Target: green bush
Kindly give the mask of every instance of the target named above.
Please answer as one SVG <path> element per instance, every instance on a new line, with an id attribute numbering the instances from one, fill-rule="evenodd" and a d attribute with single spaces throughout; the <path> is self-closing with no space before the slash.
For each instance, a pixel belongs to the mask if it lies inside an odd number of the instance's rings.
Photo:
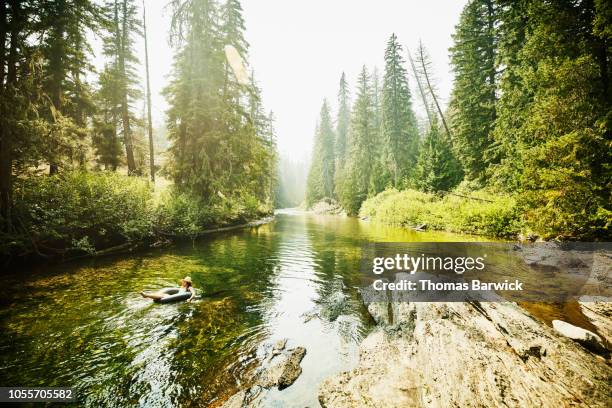
<path id="1" fill-rule="evenodd" d="M 261 216 L 269 214 L 271 210 L 261 205 L 258 199 L 249 194 L 244 194 L 232 198 L 217 196 L 206 200 L 191 193 L 170 189 L 162 195 L 161 201 L 157 209 L 158 228 L 165 234 L 179 236 L 195 237 L 205 229 L 245 223 Z"/>
<path id="2" fill-rule="evenodd" d="M 508 237 L 517 235 L 521 228 L 520 215 L 514 199 L 510 197 L 490 194 L 483 191 L 468 193 L 471 199 L 449 194 L 443 197 L 410 189 L 401 191 L 389 189 L 365 201 L 360 210 L 360 215 L 393 225 L 410 226 L 426 223 L 429 228 L 454 232 L 487 235 L 499 237 Z"/>
<path id="3" fill-rule="evenodd" d="M 147 181 L 137 178 L 121 176 L 114 173 L 105 173 L 68 172 L 61 175 L 51 176 L 37 176 L 16 180 L 14 196 L 14 221 L 16 233 L 7 246 L 16 246 L 25 249 L 38 249 L 42 252 L 78 249 L 90 252 L 113 245 L 131 241 L 138 241 L 152 235 L 152 228 L 154 224 L 151 186 Z M 8 251 L 9 247 L 1 250 Z"/>
<path id="4" fill-rule="evenodd" d="M 0 256 L 25 255 L 35 252 L 50 256 L 61 255 L 71 252 L 92 253 L 128 243 L 138 244 L 165 236 L 194 238 L 206 229 L 244 223 L 272 212 L 255 197 L 243 192 L 237 192 L 234 197 L 215 196 L 206 200 L 193 194 L 169 188 L 154 199 L 152 186 L 146 179 L 121 175 L 111 172 L 80 172 L 76 171 L 53 176 L 32 176 L 16 180 L 14 187 L 13 230 L 1 234 Z"/>

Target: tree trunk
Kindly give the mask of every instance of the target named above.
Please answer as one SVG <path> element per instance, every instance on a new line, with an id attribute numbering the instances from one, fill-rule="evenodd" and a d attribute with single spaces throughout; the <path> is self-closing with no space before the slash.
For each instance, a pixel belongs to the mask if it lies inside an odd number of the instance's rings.
<path id="1" fill-rule="evenodd" d="M 146 79 L 147 105 L 147 118 L 148 126 L 150 166 L 150 176 L 153 183 L 155 182 L 155 168 L 154 155 L 153 132 L 152 122 L 151 105 L 151 97 L 150 80 L 149 69 L 148 46 L 147 34 L 146 19 L 146 13 L 145 4 L 144 0 L 143 1 L 143 27 L 145 50 Z"/>
<path id="2" fill-rule="evenodd" d="M 496 120 L 496 110 L 495 106 L 496 96 L 496 84 L 495 49 L 495 12 L 493 2 L 490 0 L 487 2 L 488 36 L 489 42 L 487 52 L 487 57 L 490 64 L 488 78 L 490 89 L 491 103 L 493 107 L 492 111 L 491 124 Z M 491 135 L 487 136 L 491 139 Z"/>
<path id="3" fill-rule="evenodd" d="M 407 48 L 407 52 L 411 66 L 413 72 L 418 86 L 419 92 L 421 96 L 426 112 L 430 126 L 433 126 L 433 121 L 432 116 L 429 105 L 426 98 L 425 92 L 422 85 L 420 77 L 418 73 L 412 57 L 410 52 Z"/>
<path id="4" fill-rule="evenodd" d="M 65 46 L 62 40 L 65 31 L 63 14 L 66 7 L 65 1 L 59 1 L 57 7 L 55 17 L 55 24 L 53 28 L 57 37 L 53 46 L 53 50 L 51 59 L 49 63 L 52 80 L 51 85 L 51 101 L 58 115 L 62 113 L 62 83 L 66 75 L 64 64 Z M 49 174 L 54 176 L 58 171 L 57 157 L 52 157 L 49 166 Z"/>
<path id="5" fill-rule="evenodd" d="M 7 60 L 6 55 L 7 19 L 7 8 L 8 2 L 5 0 L 1 0 L 0 7 L 0 98 L 4 99 L 15 84 L 17 78 L 16 73 L 16 58 L 18 35 L 18 27 L 17 23 L 19 20 L 20 4 L 20 0 L 11 0 L 12 18 L 11 16 L 10 48 Z M 12 149 L 10 137 L 10 129 L 7 123 L 8 113 L 3 111 L 0 115 L 0 231 L 10 231 L 12 227 Z M 5 61 L 7 61 L 8 74 L 5 87 L 5 76 L 4 71 Z"/>
<path id="6" fill-rule="evenodd" d="M 449 138 L 451 137 L 451 134 L 443 113 L 439 104 L 428 75 L 424 60 L 423 49 L 421 45 L 419 48 L 420 55 L 420 59 L 423 71 L 428 88 L 431 95 L 433 99 L 441 119 L 446 132 Z"/>
<path id="7" fill-rule="evenodd" d="M 120 46 L 118 50 L 118 61 L 121 78 L 121 98 L 122 120 L 124 139 L 128 168 L 128 175 L 133 175 L 137 172 L 133 150 L 128 100 L 128 86 L 127 84 L 128 80 L 125 67 L 125 56 L 128 32 L 127 31 L 127 0 L 123 0 L 122 9 L 122 26 L 121 35 L 119 32 L 116 2 L 115 3 L 115 9 L 116 27 L 118 39 Z"/>

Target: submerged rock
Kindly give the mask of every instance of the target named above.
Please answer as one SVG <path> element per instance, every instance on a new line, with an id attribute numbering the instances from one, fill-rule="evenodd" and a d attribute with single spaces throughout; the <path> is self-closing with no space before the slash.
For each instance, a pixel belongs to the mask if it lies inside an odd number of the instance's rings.
<path id="1" fill-rule="evenodd" d="M 339 290 L 327 297 L 323 300 L 319 314 L 319 318 L 320 317 L 331 322 L 335 321 L 345 310 L 347 306 L 348 297 Z"/>
<path id="2" fill-rule="evenodd" d="M 275 356 L 279 355 L 285 348 L 287 341 L 286 337 L 277 341 L 273 346 L 268 358 L 268 361 L 272 360 Z"/>
<path id="3" fill-rule="evenodd" d="M 257 386 L 254 386 L 247 389 L 241 390 L 232 396 L 221 405 L 221 408 L 239 408 L 250 407 L 260 394 L 261 388 Z"/>
<path id="4" fill-rule="evenodd" d="M 603 359 L 560 335 L 553 329 L 535 319 L 514 303 L 481 303 L 477 302 L 427 303 L 396 303 L 390 305 L 392 326 L 380 326 L 363 341 L 360 347 L 359 363 L 353 370 L 339 374 L 324 381 L 320 387 L 319 400 L 323 407 L 396 407 L 417 406 L 438 407 L 459 406 L 463 407 L 530 406 L 556 407 L 572 405 L 606 407 L 612 399 L 612 391 L 609 386 L 612 379 L 612 367 Z"/>
<path id="5" fill-rule="evenodd" d="M 553 320 L 552 323 L 553 327 L 558 333 L 575 341 L 581 344 L 586 348 L 597 353 L 605 353 L 607 350 L 600 336 L 588 330 L 581 328 L 560 320 Z"/>

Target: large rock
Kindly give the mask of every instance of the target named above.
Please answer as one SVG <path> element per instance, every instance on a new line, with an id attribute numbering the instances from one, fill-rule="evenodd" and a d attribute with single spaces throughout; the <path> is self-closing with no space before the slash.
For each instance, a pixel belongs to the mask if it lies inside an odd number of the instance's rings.
<path id="1" fill-rule="evenodd" d="M 600 354 L 608 352 L 600 336 L 590 331 L 560 320 L 553 320 L 552 323 L 553 327 L 558 333 L 575 341 L 581 344 L 586 348 Z"/>
<path id="2" fill-rule="evenodd" d="M 592 353 L 533 318 L 514 303 L 458 303 L 393 303 L 392 325 L 378 328 L 363 341 L 360 350 L 360 359 L 356 368 L 328 379 L 320 386 L 319 401 L 323 407 L 401 407 L 414 406 L 437 407 L 455 407 L 539 406 L 543 407 L 576 406 L 607 407 L 612 399 L 612 368 L 602 357 Z"/>
<path id="3" fill-rule="evenodd" d="M 306 353 L 305 347 L 297 347 L 285 350 L 287 339 L 279 339 L 271 348 L 267 357 L 260 360 L 261 365 L 257 368 L 255 373 L 245 383 L 245 387 L 234 394 L 221 405 L 221 408 L 236 408 L 258 406 L 260 398 L 264 390 L 277 387 L 280 391 L 292 385 L 301 374 L 302 370 L 300 364 Z"/>
<path id="4" fill-rule="evenodd" d="M 302 372 L 302 370 L 300 363 L 306 353 L 306 349 L 302 347 L 297 347 L 287 351 L 287 353 L 278 358 L 271 366 L 263 370 L 257 382 L 258 385 L 265 388 L 270 388 L 278 386 L 279 391 L 292 385 Z"/>

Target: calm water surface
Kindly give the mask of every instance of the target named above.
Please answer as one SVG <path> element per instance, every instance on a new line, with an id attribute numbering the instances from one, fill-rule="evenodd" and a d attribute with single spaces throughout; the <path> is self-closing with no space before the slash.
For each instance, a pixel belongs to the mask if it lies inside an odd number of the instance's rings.
<path id="1" fill-rule="evenodd" d="M 326 377 L 351 368 L 356 363 L 359 343 L 373 327 L 358 294 L 361 247 L 367 241 L 409 242 L 414 241 L 465 241 L 477 238 L 434 232 L 419 233 L 338 216 L 322 216 L 282 210 L 271 224 L 222 234 L 192 243 L 185 243 L 169 248 L 47 267 L 43 266 L 33 271 L 13 270 L 3 272 L 0 293 L 0 384 L 19 386 L 70 386 L 75 388 L 79 407 L 196 407 L 215 406 L 247 380 L 252 370 L 277 339 L 288 338 L 288 347 L 305 346 L 307 353 L 302 363 L 303 373 L 292 386 L 282 391 L 272 390 L 261 395 L 259 405 L 266 407 L 317 407 L 317 387 Z M 190 275 L 203 297 L 191 303 L 160 305 L 140 297 L 139 291 L 175 285 L 186 275 Z"/>

